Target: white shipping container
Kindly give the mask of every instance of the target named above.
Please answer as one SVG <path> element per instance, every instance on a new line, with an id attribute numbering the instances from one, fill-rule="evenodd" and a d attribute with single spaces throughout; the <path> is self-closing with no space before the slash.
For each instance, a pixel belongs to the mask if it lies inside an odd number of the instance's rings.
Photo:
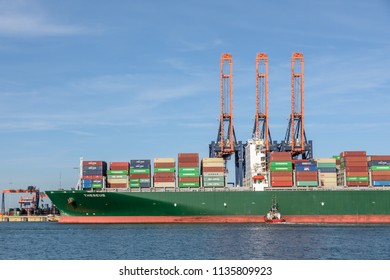
<path id="1" fill-rule="evenodd" d="M 154 187 L 157 188 L 161 188 L 168 187 L 172 188 L 175 187 L 175 182 L 154 182 Z"/>

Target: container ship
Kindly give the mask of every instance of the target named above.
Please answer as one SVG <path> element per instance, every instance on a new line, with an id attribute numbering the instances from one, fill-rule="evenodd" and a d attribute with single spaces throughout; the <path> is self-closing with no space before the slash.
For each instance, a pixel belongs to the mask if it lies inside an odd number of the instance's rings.
<path id="1" fill-rule="evenodd" d="M 82 161 L 82 189 L 47 191 L 48 196 L 60 211 L 60 223 L 67 223 L 254 223 L 261 223 L 275 198 L 283 216 L 289 223 L 390 223 L 390 156 L 367 156 L 361 151 L 348 151 L 332 158 L 320 158 L 313 160 L 292 160 L 289 152 L 271 152 L 269 163 L 263 169 L 260 155 L 252 155 L 252 168 L 248 170 L 244 180 L 249 185 L 241 186 L 227 186 L 223 158 L 203 158 L 199 167 L 198 154 L 194 153 L 179 154 L 177 165 L 174 158 L 155 158 L 153 166 L 155 175 L 151 176 L 152 160 L 133 160 L 126 162 Z M 253 148 L 253 145 L 248 145 L 247 149 Z"/>
<path id="2" fill-rule="evenodd" d="M 293 53 L 291 61 L 291 112 L 285 139 L 279 142 L 272 140 L 268 124 L 268 56 L 264 53 L 258 53 L 256 57 L 256 112 L 252 137 L 244 144 L 236 139 L 233 122 L 233 88 L 232 55 L 223 53 L 220 62 L 220 122 L 216 141 L 209 143 L 209 157 L 199 160 L 199 153 L 181 153 L 175 158 L 156 158 L 152 160 L 137 159 L 126 162 L 111 162 L 88 160 L 81 160 L 80 169 L 80 183 L 75 190 L 46 191 L 48 196 L 60 211 L 60 222 L 65 223 L 223 223 L 228 222 L 243 223 L 252 222 L 257 223 L 264 222 L 264 217 L 276 201 L 279 212 L 287 222 L 296 223 L 390 223 L 390 156 L 378 155 L 367 155 L 365 151 L 345 151 L 329 158 L 314 158 L 313 153 L 313 142 L 307 139 L 304 124 L 304 70 L 302 53 Z M 235 182 L 233 186 L 227 183 L 226 163 L 234 154 L 235 160 Z"/>

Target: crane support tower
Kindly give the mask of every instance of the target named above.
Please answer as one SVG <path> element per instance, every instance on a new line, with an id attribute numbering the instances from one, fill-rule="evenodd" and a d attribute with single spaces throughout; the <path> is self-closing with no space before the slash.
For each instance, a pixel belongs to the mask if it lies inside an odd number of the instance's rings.
<path id="1" fill-rule="evenodd" d="M 265 147 L 266 154 L 267 153 L 276 149 L 272 144 L 272 140 L 269 128 L 268 115 L 268 57 L 266 53 L 258 53 L 256 57 L 256 110 L 255 121 L 252 136 L 252 140 L 260 141 Z"/>
<path id="2" fill-rule="evenodd" d="M 302 53 L 296 53 L 298 52 L 292 54 L 291 67 L 291 85 L 292 89 L 291 94 L 291 113 L 288 126 L 285 137 L 285 140 L 280 143 L 280 151 L 290 151 L 293 158 L 311 159 L 313 156 L 313 148 L 312 141 L 307 141 L 304 125 L 304 58 Z"/>
<path id="3" fill-rule="evenodd" d="M 242 186 L 243 181 L 244 163 L 244 156 L 243 145 L 241 141 L 237 141 L 236 139 L 233 122 L 233 73 L 232 69 L 233 63 L 231 54 L 225 54 L 221 55 L 220 66 L 220 121 L 219 128 L 217 137 L 217 141 L 212 141 L 209 145 L 209 156 L 214 157 L 223 158 L 225 161 L 225 170 L 227 170 L 226 165 L 232 154 L 235 154 L 235 173 L 236 185 Z"/>

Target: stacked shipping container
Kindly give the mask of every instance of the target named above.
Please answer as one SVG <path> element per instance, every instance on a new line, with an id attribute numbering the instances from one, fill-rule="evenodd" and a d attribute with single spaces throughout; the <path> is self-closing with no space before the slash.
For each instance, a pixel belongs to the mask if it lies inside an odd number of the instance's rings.
<path id="1" fill-rule="evenodd" d="M 336 158 L 334 157 L 332 158 L 318 158 L 316 159 L 318 172 L 319 174 L 319 182 L 320 186 L 327 187 L 333 187 L 337 186 L 337 175 Z"/>
<path id="2" fill-rule="evenodd" d="M 370 170 L 371 174 L 372 186 L 390 186 L 390 156 L 372 156 L 368 157 L 368 163 Z"/>
<path id="3" fill-rule="evenodd" d="M 339 185 L 354 186 L 369 186 L 369 179 L 367 159 L 366 152 L 364 151 L 345 151 L 340 154 L 340 171 L 339 182 L 338 180 Z"/>
<path id="4" fill-rule="evenodd" d="M 130 188 L 150 188 L 151 186 L 151 161 L 149 160 L 137 159 L 139 160 L 130 160 L 130 173 L 129 182 Z"/>
<path id="5" fill-rule="evenodd" d="M 225 187 L 225 166 L 224 159 L 222 158 L 204 158 L 203 157 L 201 166 L 202 170 L 203 186 L 206 187 Z"/>
<path id="6" fill-rule="evenodd" d="M 82 187 L 87 190 L 90 189 L 101 189 L 106 186 L 105 185 L 105 179 L 107 168 L 107 163 L 103 161 L 83 161 L 82 164 Z"/>
<path id="7" fill-rule="evenodd" d="M 295 164 L 295 174 L 296 186 L 301 187 L 317 187 L 318 185 L 318 179 L 317 162 L 313 161 L 303 160 L 296 160 L 294 166 Z"/>
<path id="8" fill-rule="evenodd" d="M 270 159 L 268 169 L 270 170 L 271 184 L 272 187 L 292 187 L 293 183 L 292 160 L 291 153 L 287 152 L 272 152 L 270 155 Z"/>
<path id="9" fill-rule="evenodd" d="M 178 153 L 178 186 L 181 188 L 187 187 L 191 187 L 198 188 L 200 185 L 199 176 L 200 178 L 199 163 L 199 153 Z"/>
<path id="10" fill-rule="evenodd" d="M 154 187 L 156 188 L 163 187 L 167 187 L 174 188 L 175 186 L 175 159 L 173 158 L 155 158 L 154 161 Z"/>
<path id="11" fill-rule="evenodd" d="M 107 169 L 107 187 L 110 188 L 126 188 L 128 187 L 128 183 L 129 163 L 127 162 L 110 162 L 110 166 L 108 171 Z"/>

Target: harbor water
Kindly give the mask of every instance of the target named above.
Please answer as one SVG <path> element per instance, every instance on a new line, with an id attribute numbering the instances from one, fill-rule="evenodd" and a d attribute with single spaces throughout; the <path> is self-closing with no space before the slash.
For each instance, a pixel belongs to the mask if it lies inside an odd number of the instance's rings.
<path id="1" fill-rule="evenodd" d="M 256 224 L 118 224 L 114 225 L 92 224 L 68 224 L 28 222 L 24 223 L 0 223 L 0 260 L 158 260 L 240 260 L 245 259 L 256 260 L 390 260 L 390 225 L 305 225 L 283 224 L 276 225 Z"/>

